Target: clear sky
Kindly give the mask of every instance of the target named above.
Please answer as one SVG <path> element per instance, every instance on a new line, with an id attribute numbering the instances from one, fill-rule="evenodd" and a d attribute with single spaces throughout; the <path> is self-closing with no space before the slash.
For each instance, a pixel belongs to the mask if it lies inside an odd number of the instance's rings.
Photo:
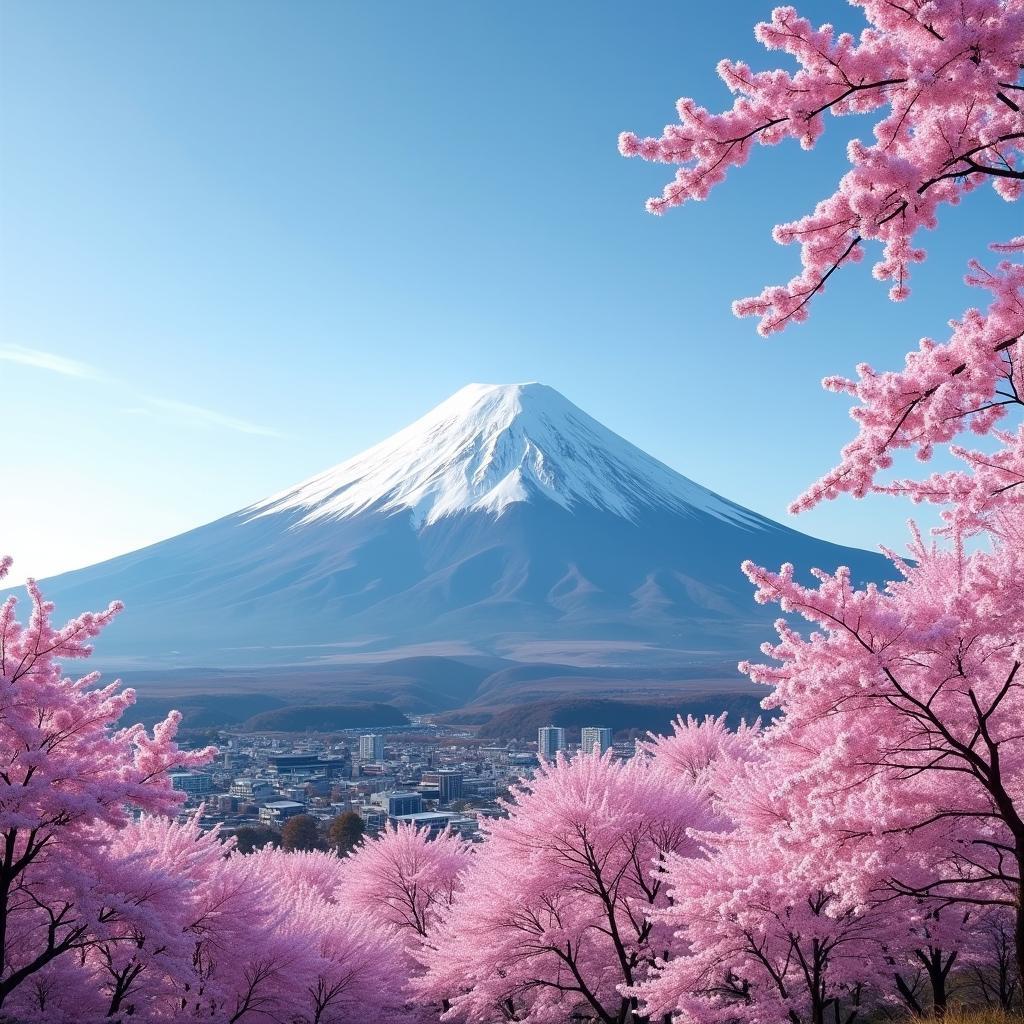
<path id="1" fill-rule="evenodd" d="M 961 283 L 966 259 L 1019 229 L 1013 210 L 984 190 L 945 217 L 907 303 L 894 307 L 865 264 L 842 273 L 806 324 L 767 341 L 730 314 L 730 300 L 792 276 L 798 253 L 770 241 L 771 225 L 805 212 L 844 171 L 847 132 L 868 126 L 833 121 L 820 148 L 809 155 L 791 144 L 760 152 L 709 201 L 654 219 L 642 207 L 672 172 L 618 157 L 617 132 L 659 133 L 683 93 L 719 108 L 730 101 L 713 68 L 723 55 L 770 62 L 751 35 L 770 2 L 435 2 L 67 2 L 7 0 L 0 7 L 0 413 L 4 421 L 0 548 L 16 557 L 16 576 L 50 574 L 159 540 L 244 506 L 380 441 L 468 382 L 543 381 L 670 466 L 748 507 L 814 534 L 850 544 L 902 546 L 909 508 L 891 501 L 839 502 L 791 521 L 785 504 L 830 465 L 851 431 L 844 400 L 820 391 L 819 379 L 863 360 L 888 368 L 924 333 L 945 337 L 945 322 L 975 299 Z M 860 29 L 859 13 L 840 2 L 800 4 L 810 17 Z"/>

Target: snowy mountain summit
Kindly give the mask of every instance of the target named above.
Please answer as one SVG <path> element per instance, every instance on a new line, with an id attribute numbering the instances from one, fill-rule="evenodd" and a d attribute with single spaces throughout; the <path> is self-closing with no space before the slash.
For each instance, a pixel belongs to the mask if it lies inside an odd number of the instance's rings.
<path id="1" fill-rule="evenodd" d="M 414 423 L 361 454 L 252 507 L 256 516 L 298 510 L 301 523 L 350 517 L 370 510 L 391 513 L 411 509 L 414 526 L 421 527 L 460 512 L 484 511 L 499 515 L 512 505 L 542 496 L 567 509 L 582 503 L 634 522 L 646 508 L 659 507 L 680 511 L 696 508 L 720 518 L 756 525 L 756 518 L 670 469 L 599 423 L 552 388 L 536 382 L 510 385 L 469 384 Z"/>

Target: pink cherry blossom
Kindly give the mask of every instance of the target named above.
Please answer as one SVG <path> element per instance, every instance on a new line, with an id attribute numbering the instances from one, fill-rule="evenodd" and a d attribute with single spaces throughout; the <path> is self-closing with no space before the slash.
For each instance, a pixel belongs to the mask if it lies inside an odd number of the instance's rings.
<path id="1" fill-rule="evenodd" d="M 27 586 L 33 610 L 26 626 L 15 619 L 16 599 L 9 596 L 0 608 L 0 750 L 5 751 L 0 779 L 0 955 L 0 1009 L 22 995 L 37 974 L 59 958 L 82 957 L 98 940 L 98 936 L 134 911 L 138 883 L 145 885 L 146 867 L 108 855 L 105 832 L 127 827 L 133 809 L 159 813 L 173 810 L 183 797 L 172 788 L 166 773 L 170 768 L 203 764 L 214 751 L 183 752 L 173 743 L 179 716 L 173 714 L 148 735 L 143 727 L 113 728 L 135 698 L 132 690 L 119 690 L 117 683 L 100 686 L 96 673 L 73 680 L 62 676 L 58 659 L 88 657 L 89 643 L 122 608 L 114 603 L 103 613 L 84 613 L 58 629 L 51 622 L 52 607 L 31 579 Z"/>
<path id="2" fill-rule="evenodd" d="M 575 1018 L 621 1023 L 637 1019 L 637 997 L 626 990 L 647 976 L 671 932 L 655 920 L 654 911 L 667 903 L 663 866 L 670 853 L 683 857 L 698 853 L 688 830 L 716 827 L 704 788 L 653 759 L 641 756 L 625 764 L 591 753 L 545 763 L 509 806 L 509 818 L 488 823 L 487 836 L 464 875 L 463 897 L 456 900 L 428 939 L 423 956 L 429 972 L 415 987 L 422 995 L 448 1007 L 443 1020 L 489 1021 L 502 1017 L 531 1022 L 560 1022 Z"/>
<path id="3" fill-rule="evenodd" d="M 830 377 L 824 384 L 830 390 L 851 394 L 860 402 L 851 413 L 859 428 L 858 436 L 843 449 L 840 463 L 807 491 L 790 509 L 798 512 L 845 492 L 860 498 L 871 491 L 906 495 L 915 500 L 947 505 L 946 518 L 957 531 L 992 528 L 989 512 L 1005 504 L 1024 501 L 1024 441 L 1019 431 L 997 429 L 1011 410 L 1019 412 L 1024 403 L 1024 265 L 1005 259 L 991 270 L 974 261 L 969 282 L 992 293 L 992 300 L 986 313 L 973 308 L 952 324 L 951 338 L 942 344 L 926 338 L 907 357 L 903 372 L 880 372 L 865 364 L 858 367 L 858 381 Z M 925 462 L 937 447 L 945 445 L 966 464 L 963 470 L 935 474 L 924 480 L 885 481 L 879 478 L 892 464 L 895 451 L 910 448 Z M 975 451 L 954 442 L 965 431 L 991 436 L 997 443 L 996 451 Z M 1024 250 L 1024 238 L 998 248 L 1006 252 Z"/>
<path id="4" fill-rule="evenodd" d="M 755 145 L 776 145 L 790 138 L 812 150 L 825 129 L 825 116 L 876 115 L 873 143 L 851 138 L 847 150 L 851 167 L 834 190 L 801 219 L 775 227 L 776 242 L 800 246 L 802 269 L 792 280 L 734 304 L 737 315 L 760 317 L 760 332 L 767 334 L 806 318 L 811 297 L 821 292 L 834 271 L 861 259 L 866 244 L 881 242 L 882 252 L 872 271 L 877 279 L 891 282 L 890 295 L 895 301 L 907 298 L 911 267 L 926 256 L 913 242 L 921 230 L 936 228 L 941 206 L 957 203 L 986 181 L 1008 202 L 1019 198 L 1024 177 L 1024 116 L 1021 111 L 1020 72 L 1024 50 L 1024 7 L 1019 0 L 940 0 L 902 5 L 879 0 L 854 0 L 869 24 L 859 37 L 814 25 L 790 6 L 775 8 L 770 21 L 756 26 L 755 37 L 769 50 L 781 50 L 798 64 L 795 72 L 779 69 L 756 72 L 743 62 L 721 60 L 717 73 L 735 97 L 732 108 L 717 115 L 685 97 L 677 102 L 678 124 L 669 124 L 659 138 L 622 133 L 618 144 L 622 154 L 679 166 L 674 179 L 647 207 L 653 213 L 707 197 L 732 168 L 746 164 Z"/>
<path id="5" fill-rule="evenodd" d="M 726 726 L 727 715 L 724 713 L 716 717 L 708 715 L 701 721 L 689 716 L 684 720 L 680 715 L 672 722 L 672 735 L 664 736 L 648 733 L 648 739 L 637 744 L 640 748 L 655 756 L 664 767 L 686 774 L 695 781 L 708 778 L 710 769 L 723 757 L 747 759 L 755 756 L 755 746 L 761 731 L 760 721 L 751 725 L 741 722 L 735 732 Z"/>
<path id="6" fill-rule="evenodd" d="M 365 840 L 342 861 L 337 898 L 351 909 L 377 916 L 399 930 L 411 948 L 416 948 L 452 903 L 462 884 L 462 876 L 470 863 L 471 847 L 453 833 L 444 832 L 431 840 L 427 831 L 407 823 L 385 829 L 379 836 Z"/>

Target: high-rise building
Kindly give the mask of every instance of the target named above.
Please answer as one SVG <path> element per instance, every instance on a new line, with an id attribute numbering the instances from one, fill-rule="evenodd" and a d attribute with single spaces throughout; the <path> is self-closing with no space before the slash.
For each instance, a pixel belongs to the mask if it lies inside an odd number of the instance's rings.
<path id="1" fill-rule="evenodd" d="M 563 728 L 551 725 L 538 728 L 538 755 L 546 759 L 553 759 L 557 752 L 565 749 L 565 732 Z"/>
<path id="2" fill-rule="evenodd" d="M 456 769 L 440 769 L 435 771 L 423 773 L 421 781 L 422 785 L 437 789 L 439 804 L 446 804 L 462 799 L 464 777 L 463 772 Z"/>
<path id="3" fill-rule="evenodd" d="M 613 732 L 612 728 L 596 727 L 583 727 L 581 731 L 581 752 L 586 753 L 592 753 L 596 747 L 599 753 L 604 754 L 613 744 Z"/>
<path id="4" fill-rule="evenodd" d="M 360 736 L 359 745 L 359 756 L 362 761 L 379 762 L 384 760 L 384 737 L 379 734 L 368 734 Z"/>
<path id="5" fill-rule="evenodd" d="M 443 769 L 438 772 L 438 779 L 441 803 L 450 803 L 463 798 L 464 777 L 462 772 L 454 769 Z"/>

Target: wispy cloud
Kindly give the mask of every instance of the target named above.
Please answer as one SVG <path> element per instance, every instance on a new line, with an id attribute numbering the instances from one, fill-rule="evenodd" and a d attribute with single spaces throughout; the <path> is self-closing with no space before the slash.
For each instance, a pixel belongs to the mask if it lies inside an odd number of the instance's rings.
<path id="1" fill-rule="evenodd" d="M 279 431 L 244 419 L 231 416 L 207 408 L 176 400 L 135 393 L 131 384 L 108 375 L 87 363 L 53 353 L 12 344 L 0 344 L 0 362 L 8 362 L 69 377 L 99 382 L 125 389 L 127 399 L 140 404 L 121 410 L 126 413 L 137 414 L 163 413 L 184 423 L 211 428 L 224 429 L 250 435 L 270 437 L 283 437 Z"/>
<path id="2" fill-rule="evenodd" d="M 0 361 L 13 363 L 76 378 L 98 380 L 103 379 L 103 374 L 92 366 L 80 361 L 56 354 L 12 344 L 0 345 Z"/>
<path id="3" fill-rule="evenodd" d="M 184 422 L 227 429 L 247 434 L 272 437 L 282 437 L 277 430 L 198 406 L 174 400 L 145 396 L 143 400 L 154 409 L 174 415 Z"/>

